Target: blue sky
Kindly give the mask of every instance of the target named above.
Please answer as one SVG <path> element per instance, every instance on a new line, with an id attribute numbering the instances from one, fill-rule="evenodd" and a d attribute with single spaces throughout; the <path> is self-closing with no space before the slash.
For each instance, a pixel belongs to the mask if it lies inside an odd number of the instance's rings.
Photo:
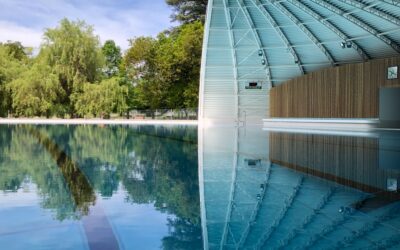
<path id="1" fill-rule="evenodd" d="M 138 36 L 147 35 L 154 36 L 161 31 L 172 26 L 169 16 L 172 12 L 171 8 L 166 5 L 164 0 L 59 0 L 0 0 L 0 43 L 8 40 L 21 41 L 23 45 L 38 48 L 42 40 L 42 35 L 45 28 L 49 28 L 55 27 L 60 19 L 66 17 L 72 20 L 84 20 L 89 24 L 94 26 L 96 34 L 100 36 L 102 42 L 108 39 L 113 39 L 122 49 L 126 49 L 128 45 L 127 39 Z"/>

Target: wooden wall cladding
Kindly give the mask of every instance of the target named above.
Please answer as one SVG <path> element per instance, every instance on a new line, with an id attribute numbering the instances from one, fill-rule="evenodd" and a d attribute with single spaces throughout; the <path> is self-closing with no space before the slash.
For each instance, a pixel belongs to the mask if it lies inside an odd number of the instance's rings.
<path id="1" fill-rule="evenodd" d="M 275 117 L 286 118 L 290 117 L 301 118 L 379 118 L 379 87 L 400 87 L 400 79 L 387 80 L 387 67 L 396 65 L 400 67 L 400 57 L 393 57 L 391 58 L 373 60 L 363 63 L 351 64 L 330 68 L 315 72 L 290 80 L 279 86 L 272 88 L 270 92 L 270 117 Z"/>
<path id="2" fill-rule="evenodd" d="M 388 178 L 398 178 L 399 174 L 394 170 L 387 170 L 379 168 L 379 142 L 377 138 L 370 138 L 320 135 L 304 134 L 295 134 L 271 132 L 269 142 L 270 142 L 269 151 L 271 162 L 289 168 L 358 189 L 367 192 L 377 192 L 386 189 L 387 181 Z"/>

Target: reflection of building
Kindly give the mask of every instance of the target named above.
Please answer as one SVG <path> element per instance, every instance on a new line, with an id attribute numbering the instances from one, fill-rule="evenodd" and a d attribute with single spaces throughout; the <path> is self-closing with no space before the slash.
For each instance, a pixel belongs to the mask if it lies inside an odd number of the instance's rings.
<path id="1" fill-rule="evenodd" d="M 393 179 L 397 180 L 400 176 L 399 169 L 391 169 L 393 164 L 388 159 L 388 154 L 396 154 L 398 160 L 400 156 L 398 149 L 400 145 L 400 138 L 392 134 L 389 138 L 392 138 L 392 145 L 388 145 L 386 141 L 388 139 L 385 135 L 367 138 L 363 137 L 335 136 L 330 136 L 306 134 L 295 134 L 270 132 L 270 157 L 272 162 L 298 171 L 303 172 L 329 180 L 367 192 L 377 192 L 387 190 L 387 184 L 389 180 Z"/>
<path id="2" fill-rule="evenodd" d="M 399 158 L 400 135 L 374 134 L 367 138 L 343 136 L 282 133 L 262 131 L 258 128 L 237 128 L 213 127 L 199 130 L 199 156 L 202 217 L 205 246 L 210 249 L 245 249 L 312 248 L 316 249 L 339 248 L 368 248 L 373 247 L 385 249 L 391 247 L 396 250 L 400 245 L 400 196 L 392 189 L 397 189 L 396 184 L 400 177 L 400 170 L 380 160 L 380 155 L 392 155 L 394 160 Z"/>

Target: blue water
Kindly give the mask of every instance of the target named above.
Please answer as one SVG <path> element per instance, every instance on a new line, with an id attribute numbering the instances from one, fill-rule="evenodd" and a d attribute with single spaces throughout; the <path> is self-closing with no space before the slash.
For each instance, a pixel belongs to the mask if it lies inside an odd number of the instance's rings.
<path id="1" fill-rule="evenodd" d="M 320 134 L 263 130 L 258 127 L 222 127 L 200 128 L 189 126 L 54 126 L 10 125 L 0 127 L 0 249 L 241 249 L 400 249 L 400 133 L 389 132 L 332 134 L 325 132 Z"/>
<path id="2" fill-rule="evenodd" d="M 47 126 L 0 126 L 0 249 L 169 249 L 202 248 L 199 199 L 197 147 L 197 129 L 193 127 L 155 127 Z"/>

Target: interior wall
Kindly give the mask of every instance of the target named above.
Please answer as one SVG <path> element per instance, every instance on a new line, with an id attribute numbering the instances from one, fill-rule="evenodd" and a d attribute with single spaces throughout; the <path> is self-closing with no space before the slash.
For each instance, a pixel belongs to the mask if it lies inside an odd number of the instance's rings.
<path id="1" fill-rule="evenodd" d="M 387 68 L 390 66 L 400 66 L 400 57 L 393 57 L 382 59 L 372 60 L 364 63 L 350 64 L 326 69 L 308 74 L 288 81 L 280 86 L 274 87 L 270 90 L 270 116 L 277 118 L 287 118 L 291 117 L 296 118 L 379 118 L 379 87 L 400 87 L 400 73 L 398 79 L 390 80 L 387 79 Z"/>

